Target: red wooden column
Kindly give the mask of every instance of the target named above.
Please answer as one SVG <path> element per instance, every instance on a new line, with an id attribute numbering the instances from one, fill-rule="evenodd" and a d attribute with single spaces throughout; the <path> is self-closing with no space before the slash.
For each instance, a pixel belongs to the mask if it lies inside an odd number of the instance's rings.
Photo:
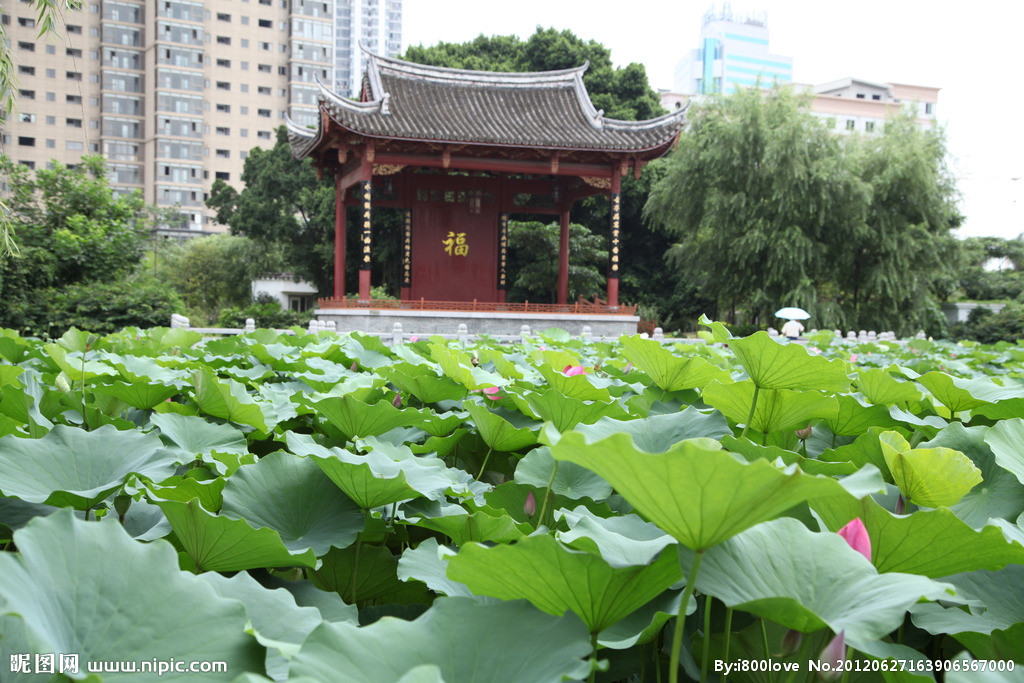
<path id="1" fill-rule="evenodd" d="M 345 299 L 345 270 L 346 248 L 346 194 L 342 186 L 342 175 L 340 171 L 336 176 L 335 246 L 334 251 L 334 298 L 338 300 Z"/>
<path id="2" fill-rule="evenodd" d="M 567 304 L 568 292 L 569 260 L 569 236 L 570 214 L 568 208 L 561 207 L 560 212 L 560 232 L 559 251 L 558 284 L 557 303 L 563 305 Z"/>
<path id="3" fill-rule="evenodd" d="M 607 306 L 612 307 L 618 307 L 620 232 L 621 202 L 621 172 L 620 167 L 617 163 L 613 169 L 611 180 L 610 205 L 610 263 L 607 281 Z"/>
<path id="4" fill-rule="evenodd" d="M 370 180 L 359 181 L 359 190 L 361 198 L 361 211 L 362 231 L 361 235 L 362 253 L 359 276 L 359 299 L 367 302 L 370 298 L 371 264 L 371 253 L 372 231 L 371 223 L 372 209 L 372 184 Z"/>

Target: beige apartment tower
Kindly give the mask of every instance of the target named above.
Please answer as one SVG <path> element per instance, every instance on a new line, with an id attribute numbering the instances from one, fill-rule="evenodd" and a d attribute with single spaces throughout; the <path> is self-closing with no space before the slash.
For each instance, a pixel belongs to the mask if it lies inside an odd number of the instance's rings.
<path id="1" fill-rule="evenodd" d="M 334 43 L 334 0 L 86 0 L 81 11 L 64 13 L 55 37 L 39 38 L 34 10 L 25 0 L 0 0 L 0 19 L 7 34 L 17 81 L 17 110 L 9 114 L 2 130 L 2 151 L 17 162 L 40 169 L 55 161 L 71 165 L 88 153 L 102 153 L 108 160 L 112 184 L 117 192 L 142 191 L 146 202 L 162 207 L 180 207 L 182 219 L 176 230 L 213 231 L 226 229 L 212 224 L 204 200 L 218 177 L 240 188 L 243 163 L 251 147 L 273 147 L 276 129 L 289 116 L 299 124 L 316 124 L 318 79 L 328 85 L 333 81 Z"/>

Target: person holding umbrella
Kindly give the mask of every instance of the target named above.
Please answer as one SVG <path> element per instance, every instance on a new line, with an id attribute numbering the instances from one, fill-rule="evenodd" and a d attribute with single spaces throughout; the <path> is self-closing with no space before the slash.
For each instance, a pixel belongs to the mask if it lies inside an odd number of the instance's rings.
<path id="1" fill-rule="evenodd" d="M 782 327 L 781 333 L 790 340 L 797 340 L 805 329 L 800 320 L 806 320 L 812 316 L 802 309 L 794 307 L 785 307 L 775 313 L 776 317 L 788 320 Z"/>

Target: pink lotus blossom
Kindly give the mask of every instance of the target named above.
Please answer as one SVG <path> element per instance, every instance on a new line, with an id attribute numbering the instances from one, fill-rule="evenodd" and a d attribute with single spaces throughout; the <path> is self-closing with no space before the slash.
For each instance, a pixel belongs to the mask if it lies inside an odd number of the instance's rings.
<path id="1" fill-rule="evenodd" d="M 843 537 L 852 548 L 863 555 L 870 562 L 871 560 L 871 542 L 867 531 L 863 523 L 860 518 L 855 518 L 836 533 Z"/>
<path id="2" fill-rule="evenodd" d="M 409 341 L 412 343 L 419 341 L 419 337 L 415 335 L 413 335 L 409 337 Z"/>
<path id="3" fill-rule="evenodd" d="M 500 400 L 501 396 L 497 393 L 500 391 L 499 387 L 487 387 L 482 390 L 483 394 L 490 400 L 495 401 Z"/>
<path id="4" fill-rule="evenodd" d="M 542 345 L 541 344 L 538 348 L 538 350 L 542 351 L 546 351 L 547 350 L 546 346 Z"/>
<path id="5" fill-rule="evenodd" d="M 818 354 L 820 354 L 822 350 L 815 346 L 812 346 L 807 349 L 813 353 Z"/>
<path id="6" fill-rule="evenodd" d="M 826 646 L 819 656 L 819 662 L 823 665 L 819 673 L 823 679 L 827 681 L 837 680 L 843 675 L 842 666 L 846 659 L 845 631 L 840 631 Z"/>
<path id="7" fill-rule="evenodd" d="M 528 494 L 523 507 L 524 512 L 528 517 L 532 517 L 536 512 L 536 500 L 533 492 L 531 490 Z"/>
<path id="8" fill-rule="evenodd" d="M 857 354 L 851 354 L 850 358 L 850 362 L 855 363 L 859 360 Z"/>
<path id="9" fill-rule="evenodd" d="M 584 367 L 580 365 L 567 365 L 563 370 L 563 374 L 568 377 L 586 374 Z"/>

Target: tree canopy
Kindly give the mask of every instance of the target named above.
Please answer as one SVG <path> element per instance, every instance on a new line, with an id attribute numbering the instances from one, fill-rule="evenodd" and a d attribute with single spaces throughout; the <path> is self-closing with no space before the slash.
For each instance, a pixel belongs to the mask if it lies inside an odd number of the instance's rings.
<path id="1" fill-rule="evenodd" d="M 945 165 L 945 148 L 941 132 L 920 129 L 911 113 L 889 120 L 883 133 L 873 136 L 837 136 L 810 114 L 806 102 L 786 88 L 768 90 L 748 89 L 726 97 L 714 97 L 692 108 L 689 125 L 668 163 L 666 175 L 653 189 L 646 208 L 647 216 L 677 238 L 668 258 L 681 277 L 700 284 L 698 292 L 718 306 L 708 314 L 736 319 L 736 311 L 745 312 L 747 321 L 765 326 L 779 322 L 770 317 L 776 308 L 792 304 L 810 310 L 818 327 L 892 329 L 906 333 L 937 324 L 936 290 L 938 281 L 949 274 L 954 246 L 950 231 L 958 225 L 955 187 Z"/>

